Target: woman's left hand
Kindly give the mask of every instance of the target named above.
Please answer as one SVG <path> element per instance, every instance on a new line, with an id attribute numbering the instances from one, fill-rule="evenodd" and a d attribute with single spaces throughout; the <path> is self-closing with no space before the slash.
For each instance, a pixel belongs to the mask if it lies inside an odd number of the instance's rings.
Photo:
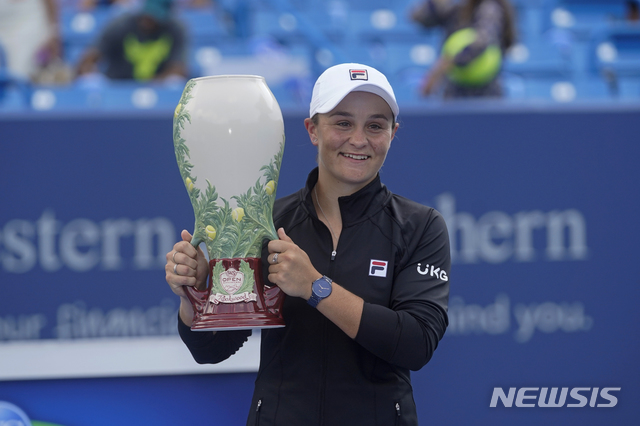
<path id="1" fill-rule="evenodd" d="M 269 242 L 268 247 L 269 254 L 267 258 L 269 265 L 269 273 L 268 278 L 270 282 L 277 285 L 286 295 L 298 297 L 308 300 L 311 295 L 311 288 L 313 281 L 323 276 L 313 266 L 306 252 L 296 245 L 286 234 L 282 227 L 278 231 L 279 240 L 273 240 Z"/>

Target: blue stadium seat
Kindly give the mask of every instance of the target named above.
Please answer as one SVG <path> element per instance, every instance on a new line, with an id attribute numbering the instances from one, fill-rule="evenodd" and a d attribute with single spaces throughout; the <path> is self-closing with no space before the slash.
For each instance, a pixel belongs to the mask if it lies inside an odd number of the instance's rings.
<path id="1" fill-rule="evenodd" d="M 562 27 L 571 30 L 579 40 L 588 40 L 593 33 L 594 28 L 596 28 L 600 25 L 623 20 L 625 15 L 625 6 L 624 1 L 618 0 L 553 0 L 548 2 L 545 8 L 546 15 L 545 20 L 545 30 L 552 27 Z"/>
<path id="2" fill-rule="evenodd" d="M 79 11 L 74 9 L 64 8 L 60 11 L 60 29 L 64 52 L 64 58 L 67 63 L 73 66 L 77 64 L 81 56 L 89 46 L 97 41 L 100 33 L 104 26 L 118 15 L 122 11 L 120 9 L 103 6 L 90 11 Z"/>
<path id="3" fill-rule="evenodd" d="M 347 11 L 344 10 L 334 13 L 329 10 L 321 8 L 315 8 L 313 9 L 305 10 L 297 13 L 298 16 L 303 18 L 307 22 L 312 22 L 318 32 L 322 34 L 328 40 L 333 43 L 340 44 L 345 42 L 348 32 L 348 28 L 350 24 Z"/>
<path id="4" fill-rule="evenodd" d="M 572 69 L 571 59 L 568 52 L 563 52 L 555 45 L 548 41 L 539 38 L 530 41 L 518 44 L 512 47 L 505 57 L 504 64 L 504 70 L 508 72 L 526 77 L 555 77 L 570 76 Z"/>
<path id="5" fill-rule="evenodd" d="M 35 111 L 47 112 L 76 111 L 137 111 L 160 110 L 172 111 L 179 101 L 184 85 L 173 87 L 157 87 L 145 86 L 130 82 L 124 83 L 110 83 L 101 87 L 88 88 L 72 85 L 62 87 L 56 86 L 41 86 L 34 89 L 30 101 L 30 108 Z"/>
<path id="6" fill-rule="evenodd" d="M 617 81 L 618 98 L 622 100 L 631 100 L 636 101 L 640 100 L 640 77 L 620 77 Z"/>
<path id="7" fill-rule="evenodd" d="M 289 41 L 306 37 L 298 18 L 295 14 L 288 12 L 284 12 L 269 10 L 259 10 L 254 13 L 252 24 L 252 33 L 259 36 L 264 35 L 269 35 L 284 41 Z"/>
<path id="8" fill-rule="evenodd" d="M 630 77 L 640 77 L 640 26 L 632 24 L 621 23 L 601 26 L 591 41 L 591 69 L 597 73 L 601 74 L 605 71 L 614 73 L 618 76 Z"/>
<path id="9" fill-rule="evenodd" d="M 24 86 L 20 86 L 13 84 L 7 84 L 7 82 L 0 81 L 0 112 L 19 111 L 28 110 L 30 107 L 30 89 Z"/>
<path id="10" fill-rule="evenodd" d="M 612 87 L 608 85 L 606 80 L 598 76 L 583 75 L 575 77 L 572 82 L 576 88 L 576 96 L 577 100 L 612 100 L 617 96 Z"/>
<path id="11" fill-rule="evenodd" d="M 231 37 L 230 36 L 223 24 L 221 19 L 216 13 L 212 6 L 204 8 L 182 8 L 175 17 L 182 22 L 187 32 L 191 44 L 200 45 L 211 43 L 218 43 Z"/>
<path id="12" fill-rule="evenodd" d="M 97 111 L 101 109 L 103 104 L 103 93 L 99 90 L 91 90 L 83 89 L 73 85 L 68 86 L 41 86 L 34 89 L 31 96 L 30 105 L 31 109 L 35 111 L 86 111 L 90 110 Z"/>
<path id="13" fill-rule="evenodd" d="M 415 70 L 418 72 L 423 73 L 432 66 L 438 59 L 440 52 L 440 44 L 432 38 L 430 39 L 425 38 L 422 42 L 392 42 L 386 43 L 386 63 L 384 67 L 388 74 L 397 76 L 400 75 L 411 75 L 411 70 Z"/>
<path id="14" fill-rule="evenodd" d="M 184 88 L 184 84 L 172 88 L 142 85 L 131 83 L 111 83 L 102 93 L 103 98 L 102 107 L 104 110 L 145 111 L 162 110 L 173 111 L 178 104 Z"/>
<path id="15" fill-rule="evenodd" d="M 546 78 L 526 78 L 523 80 L 524 92 L 524 98 L 530 100 L 551 100 L 560 103 L 589 100 L 610 100 L 615 98 L 604 80 L 597 77 L 575 77 L 570 79 Z"/>
<path id="16" fill-rule="evenodd" d="M 516 24 L 517 36 L 519 40 L 531 40 L 537 38 L 543 33 L 544 21 L 544 9 L 542 5 L 543 0 L 521 0 L 515 1 L 511 0 L 516 17 Z"/>
<path id="17" fill-rule="evenodd" d="M 423 104 L 431 98 L 422 97 L 420 90 L 425 73 L 425 70 L 421 68 L 416 67 L 414 68 L 407 68 L 394 75 L 389 76 L 389 80 L 394 90 L 396 97 L 401 104 L 403 108 L 410 106 Z"/>
<path id="18" fill-rule="evenodd" d="M 188 62 L 189 74 L 191 78 L 203 76 L 211 74 L 210 70 L 226 58 L 242 56 L 247 56 L 252 54 L 249 43 L 238 41 L 229 41 L 225 42 L 221 40 L 216 40 L 216 42 L 210 43 L 204 43 L 200 44 L 192 43 L 188 52 Z"/>
<path id="19" fill-rule="evenodd" d="M 81 11 L 65 8 L 60 11 L 60 26 L 61 36 L 66 43 L 77 44 L 85 44 L 92 43 L 98 35 L 104 26 L 120 12 L 117 8 L 105 7 L 98 7 L 90 11 Z"/>
<path id="20" fill-rule="evenodd" d="M 363 10 L 368 11 L 377 9 L 386 8 L 390 7 L 391 3 L 394 3 L 386 0 L 349 0 L 349 6 L 354 10 Z"/>
<path id="21" fill-rule="evenodd" d="M 23 79 L 12 74 L 8 68 L 6 54 L 2 44 L 0 44 L 0 110 L 7 110 L 25 107 L 28 107 L 31 91 L 31 84 Z"/>
<path id="22" fill-rule="evenodd" d="M 349 11 L 348 18 L 347 36 L 356 42 L 382 38 L 387 41 L 414 41 L 419 39 L 424 36 L 424 31 L 417 25 L 409 21 L 405 13 L 391 8 L 377 8 L 379 9 L 359 10 Z"/>

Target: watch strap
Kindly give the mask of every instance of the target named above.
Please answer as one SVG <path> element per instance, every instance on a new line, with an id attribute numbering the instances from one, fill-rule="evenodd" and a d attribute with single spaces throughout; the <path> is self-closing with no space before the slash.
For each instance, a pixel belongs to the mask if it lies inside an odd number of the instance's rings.
<path id="1" fill-rule="evenodd" d="M 312 292 L 311 296 L 308 300 L 308 304 L 315 308 L 316 308 L 320 301 L 327 297 L 331 294 L 331 290 L 326 294 L 322 295 L 317 293 L 314 288 L 316 283 L 323 281 L 331 286 L 332 280 L 326 276 L 322 276 L 322 277 L 316 280 L 312 284 Z"/>

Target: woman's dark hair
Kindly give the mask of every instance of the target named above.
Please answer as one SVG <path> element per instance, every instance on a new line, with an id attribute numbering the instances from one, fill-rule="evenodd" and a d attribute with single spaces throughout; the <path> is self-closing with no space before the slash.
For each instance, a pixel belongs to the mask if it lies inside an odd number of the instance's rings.
<path id="1" fill-rule="evenodd" d="M 499 4 L 504 12 L 504 28 L 503 28 L 501 44 L 504 50 L 505 50 L 515 44 L 516 38 L 515 17 L 515 13 L 509 0 L 490 0 Z M 484 0 L 469 0 L 461 7 L 461 23 L 463 27 L 471 26 L 473 23 L 473 18 L 474 12 Z"/>

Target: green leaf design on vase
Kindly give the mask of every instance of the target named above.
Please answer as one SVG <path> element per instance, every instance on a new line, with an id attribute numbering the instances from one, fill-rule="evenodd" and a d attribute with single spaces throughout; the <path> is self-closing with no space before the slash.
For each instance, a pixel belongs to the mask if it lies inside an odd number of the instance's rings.
<path id="1" fill-rule="evenodd" d="M 254 287 L 255 282 L 254 277 L 254 272 L 251 268 L 250 264 L 242 259 L 240 266 L 240 272 L 244 274 L 244 282 L 237 292 L 238 293 L 252 292 Z"/>
<path id="2" fill-rule="evenodd" d="M 211 272 L 212 288 L 212 293 L 217 292 L 227 294 L 222 287 L 220 280 L 220 274 L 226 271 L 222 262 L 217 262 Z"/>
<path id="3" fill-rule="evenodd" d="M 214 185 L 208 179 L 206 190 L 202 191 L 196 187 L 197 177 L 192 175 L 193 165 L 190 161 L 190 152 L 185 140 L 180 133 L 191 120 L 187 105 L 193 97 L 191 92 L 197 82 L 190 80 L 186 85 L 174 115 L 174 128 L 173 137 L 175 153 L 180 173 L 190 198 L 194 210 L 195 222 L 192 245 L 196 246 L 204 241 L 210 258 L 235 258 L 260 257 L 264 238 L 272 240 L 278 238 L 272 219 L 273 207 L 277 190 L 277 184 L 284 151 L 285 135 L 283 134 L 278 151 L 268 163 L 260 168 L 262 175 L 245 193 L 230 197 L 237 203 L 237 208 L 232 209 L 229 200 L 219 197 Z"/>

